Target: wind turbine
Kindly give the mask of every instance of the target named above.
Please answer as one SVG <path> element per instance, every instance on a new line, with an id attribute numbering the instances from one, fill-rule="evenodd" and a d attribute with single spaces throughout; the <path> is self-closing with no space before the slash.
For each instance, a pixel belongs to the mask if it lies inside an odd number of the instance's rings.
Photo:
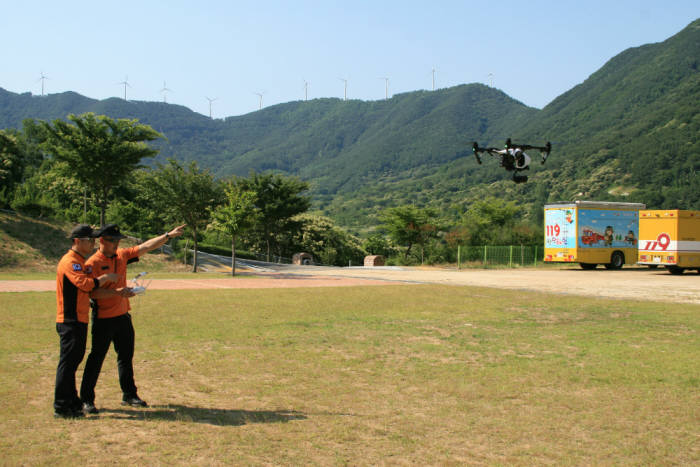
<path id="1" fill-rule="evenodd" d="M 304 87 L 305 97 L 305 101 L 308 101 L 308 86 L 310 83 L 305 80 L 304 81 Z"/>
<path id="2" fill-rule="evenodd" d="M 166 103 L 167 103 L 167 98 L 166 100 L 167 92 L 171 92 L 173 91 L 166 87 L 166 82 L 164 81 L 163 87 L 160 91 L 163 95 L 163 102 Z"/>
<path id="3" fill-rule="evenodd" d="M 124 100 L 127 100 L 127 94 L 126 90 L 127 86 L 130 87 L 131 87 L 129 83 L 128 82 L 128 74 L 123 81 L 116 84 L 124 85 Z"/>
<path id="4" fill-rule="evenodd" d="M 389 78 L 387 77 L 381 77 L 377 79 L 381 79 L 385 80 L 385 99 L 389 100 L 388 99 L 388 94 Z"/>
<path id="5" fill-rule="evenodd" d="M 493 78 L 494 74 L 493 73 L 489 73 L 488 76 L 490 80 L 490 87 L 494 88 L 493 87 Z"/>
<path id="6" fill-rule="evenodd" d="M 259 96 L 259 108 L 261 111 L 262 107 L 263 97 L 264 92 L 262 93 L 253 93 Z"/>
<path id="7" fill-rule="evenodd" d="M 432 70 L 432 89 L 434 92 L 435 88 L 435 74 L 436 70 L 434 67 Z"/>
<path id="8" fill-rule="evenodd" d="M 212 117 L 212 102 L 217 100 L 219 98 L 210 98 L 205 96 L 206 98 L 209 102 L 209 112 L 210 120 Z"/>
<path id="9" fill-rule="evenodd" d="M 344 82 L 344 100 L 347 101 L 347 84 L 348 80 L 343 78 L 340 78 L 338 79 Z"/>
<path id="10" fill-rule="evenodd" d="M 41 77 L 36 81 L 41 81 L 42 85 L 41 95 L 44 96 L 44 84 L 45 80 L 49 79 L 48 77 L 44 75 L 43 70 L 41 73 Z"/>

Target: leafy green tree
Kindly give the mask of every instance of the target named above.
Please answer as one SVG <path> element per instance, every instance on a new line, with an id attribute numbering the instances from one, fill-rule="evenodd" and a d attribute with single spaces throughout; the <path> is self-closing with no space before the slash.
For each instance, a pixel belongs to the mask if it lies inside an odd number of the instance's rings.
<path id="1" fill-rule="evenodd" d="M 21 179 L 23 168 L 16 137 L 8 132 L 0 130 L 0 204 L 4 206 L 8 205 L 14 185 L 18 183 Z"/>
<path id="2" fill-rule="evenodd" d="M 256 196 L 254 192 L 249 190 L 244 190 L 234 181 L 230 181 L 224 188 L 225 194 L 225 198 L 222 204 L 211 210 L 212 222 L 210 226 L 213 229 L 227 235 L 231 238 L 231 244 L 232 276 L 235 276 L 236 260 L 236 238 L 249 230 L 255 225 L 258 216 L 258 212 L 255 206 L 255 202 Z"/>
<path id="3" fill-rule="evenodd" d="M 326 217 L 306 213 L 294 217 L 299 222 L 300 227 L 293 236 L 292 247 L 298 252 L 306 252 L 311 254 L 323 264 L 342 266 L 352 262 L 359 264 L 365 254 L 358 238 L 341 229 L 330 219 Z"/>
<path id="4" fill-rule="evenodd" d="M 427 242 L 431 239 L 436 237 L 439 230 L 437 223 L 435 210 L 429 209 L 422 209 L 411 205 L 401 206 L 402 207 L 391 208 L 384 212 L 381 217 L 383 221 L 383 227 L 388 233 L 391 239 L 397 244 L 406 247 L 404 258 L 407 259 L 414 245 L 418 245 L 421 250 L 421 263 L 424 263 L 424 252 Z"/>
<path id="5" fill-rule="evenodd" d="M 67 163 L 75 178 L 85 185 L 96 199 L 100 209 L 100 224 L 105 225 L 105 214 L 112 191 L 115 187 L 122 185 L 130 174 L 139 167 L 142 159 L 155 156 L 158 151 L 149 147 L 145 142 L 154 140 L 164 136 L 147 125 L 139 124 L 137 120 L 121 119 L 115 120 L 106 116 L 96 116 L 92 113 L 86 113 L 78 116 L 71 114 L 67 117 L 73 124 L 59 119 L 54 120 L 53 124 L 42 122 L 43 128 L 47 131 L 48 137 L 47 146 L 57 160 Z"/>
<path id="6" fill-rule="evenodd" d="M 539 242 L 542 237 L 542 229 L 530 225 L 520 218 L 523 209 L 513 201 L 508 202 L 495 198 L 488 198 L 472 204 L 464 216 L 462 223 L 463 227 L 467 231 L 465 234 L 469 244 L 477 246 L 488 245 L 533 244 Z"/>
<path id="7" fill-rule="evenodd" d="M 212 175 L 207 171 L 200 170 L 194 161 L 186 168 L 173 159 L 169 159 L 167 166 L 159 165 L 159 170 L 155 173 L 154 182 L 154 189 L 161 211 L 168 213 L 171 219 L 179 221 L 183 220 L 192 231 L 194 246 L 194 253 L 193 272 L 197 272 L 197 256 L 198 234 L 209 223 L 211 210 L 215 208 L 221 201 L 222 196 L 220 184 L 215 183 Z"/>
<path id="8" fill-rule="evenodd" d="M 116 188 L 114 192 L 115 198 L 107 210 L 107 215 L 111 222 L 117 223 L 125 230 L 137 234 L 142 238 L 148 238 L 162 234 L 169 225 L 170 219 L 164 217 L 156 181 L 158 171 L 147 169 L 139 169 L 134 172 L 123 186 Z"/>
<path id="9" fill-rule="evenodd" d="M 388 258 L 397 252 L 385 235 L 377 232 L 369 236 L 363 241 L 362 246 L 368 255 L 380 255 L 386 258 Z"/>
<path id="10" fill-rule="evenodd" d="M 256 229 L 262 237 L 266 251 L 267 261 L 270 261 L 271 248 L 280 243 L 280 237 L 285 235 L 299 227 L 298 223 L 293 220 L 294 216 L 306 212 L 310 206 L 310 198 L 303 194 L 309 189 L 309 185 L 296 177 L 290 177 L 277 174 L 267 173 L 261 174 L 253 172 L 248 178 L 239 179 L 239 183 L 242 190 L 255 192 L 255 206 L 259 213 L 256 224 Z"/>

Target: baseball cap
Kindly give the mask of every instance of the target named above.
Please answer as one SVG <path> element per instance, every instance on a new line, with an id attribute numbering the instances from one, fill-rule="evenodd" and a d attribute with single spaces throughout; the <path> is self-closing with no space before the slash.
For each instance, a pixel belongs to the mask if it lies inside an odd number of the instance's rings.
<path id="1" fill-rule="evenodd" d="M 127 237 L 121 233 L 119 228 L 117 224 L 108 224 L 99 229 L 95 233 L 95 237 L 110 237 L 114 239 L 119 239 Z"/>
<path id="2" fill-rule="evenodd" d="M 93 238 L 97 236 L 90 225 L 84 224 L 77 224 L 70 233 L 69 238 L 73 239 L 76 238 Z"/>

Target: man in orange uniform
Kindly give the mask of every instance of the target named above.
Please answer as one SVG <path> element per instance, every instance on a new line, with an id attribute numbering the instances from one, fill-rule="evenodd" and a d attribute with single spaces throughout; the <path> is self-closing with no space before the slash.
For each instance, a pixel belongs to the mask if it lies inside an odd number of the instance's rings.
<path id="1" fill-rule="evenodd" d="M 94 232 L 89 225 L 82 224 L 76 226 L 69 235 L 72 240 L 71 249 L 62 257 L 57 267 L 56 286 L 57 308 L 56 330 L 60 338 L 60 353 L 56 376 L 54 406 L 55 416 L 67 418 L 83 416 L 82 405 L 76 390 L 75 373 L 84 356 L 86 347 L 87 325 L 89 318 L 89 293 L 118 279 L 115 274 L 93 275 L 90 267 L 86 265 L 85 260 L 94 250 Z"/>
<path id="2" fill-rule="evenodd" d="M 147 403 L 139 398 L 134 380 L 133 362 L 135 332 L 131 320 L 129 298 L 133 293 L 102 298 L 96 298 L 93 303 L 92 348 L 86 362 L 80 391 L 84 412 L 94 414 L 99 412 L 95 406 L 95 388 L 104 359 L 111 343 L 113 342 L 117 357 L 119 379 L 123 396 L 121 404 L 147 408 Z M 163 235 L 151 239 L 137 246 L 129 248 L 118 248 L 119 242 L 124 237 L 116 224 L 109 224 L 98 230 L 95 235 L 100 238 L 99 250 L 87 261 L 87 265 L 92 268 L 93 277 L 103 273 L 115 273 L 118 277 L 116 283 L 110 286 L 116 289 L 126 287 L 127 264 L 138 261 L 140 256 L 163 245 L 171 238 L 183 235 L 184 224 Z"/>

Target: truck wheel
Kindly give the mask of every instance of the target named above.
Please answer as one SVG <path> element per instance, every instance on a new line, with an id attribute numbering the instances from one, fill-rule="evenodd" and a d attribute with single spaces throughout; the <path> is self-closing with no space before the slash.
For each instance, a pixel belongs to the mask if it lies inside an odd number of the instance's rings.
<path id="1" fill-rule="evenodd" d="M 677 266 L 666 266 L 666 268 L 671 274 L 675 275 L 679 275 L 683 274 L 684 270 L 685 269 Z"/>
<path id="2" fill-rule="evenodd" d="M 592 270 L 596 268 L 597 266 L 597 264 L 593 263 L 579 263 L 581 268 L 585 270 Z"/>
<path id="3" fill-rule="evenodd" d="M 605 265 L 606 269 L 614 270 L 621 269 L 624 263 L 624 254 L 619 251 L 614 251 L 611 256 L 611 262 Z"/>

